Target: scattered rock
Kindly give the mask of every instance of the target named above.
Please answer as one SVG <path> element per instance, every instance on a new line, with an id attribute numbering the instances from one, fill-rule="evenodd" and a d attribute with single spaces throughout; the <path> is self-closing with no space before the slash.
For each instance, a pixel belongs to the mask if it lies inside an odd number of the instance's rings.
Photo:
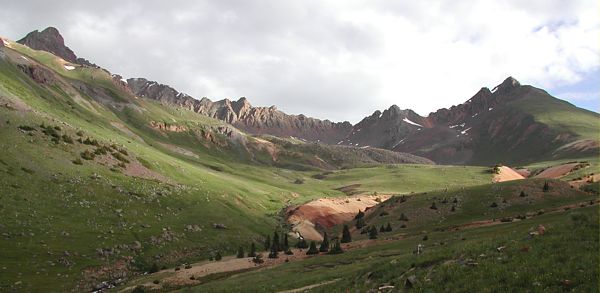
<path id="1" fill-rule="evenodd" d="M 216 229 L 227 229 L 227 228 L 225 224 L 217 223 L 213 223 L 213 228 Z"/>

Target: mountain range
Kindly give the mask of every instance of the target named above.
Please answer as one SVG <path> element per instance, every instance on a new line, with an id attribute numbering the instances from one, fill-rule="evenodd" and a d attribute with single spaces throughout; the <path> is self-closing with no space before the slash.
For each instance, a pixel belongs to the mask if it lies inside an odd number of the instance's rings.
<path id="1" fill-rule="evenodd" d="M 268 135 L 297 138 L 306 141 L 328 144 L 379 148 L 426 157 L 438 163 L 451 164 L 470 164 L 517 163 L 530 162 L 545 158 L 557 159 L 572 156 L 596 154 L 599 147 L 598 126 L 595 122 L 600 116 L 596 113 L 576 107 L 566 102 L 553 97 L 544 90 L 527 85 L 521 85 L 515 78 L 509 77 L 491 90 L 484 87 L 462 104 L 438 110 L 424 117 L 409 109 L 402 109 L 395 105 L 383 111 L 376 111 L 355 125 L 345 122 L 334 122 L 307 117 L 303 115 L 289 115 L 274 107 L 254 107 L 244 96 L 235 102 L 228 99 L 213 102 L 207 98 L 197 99 L 163 84 L 143 78 L 130 78 L 125 81 L 126 87 L 136 96 L 157 101 L 164 105 L 184 108 L 226 122 L 243 131 L 255 135 Z M 57 29 L 50 27 L 40 32 L 36 31 L 30 33 L 18 42 L 36 50 L 48 51 L 70 62 L 93 67 L 90 62 L 78 57 L 65 44 Z"/>

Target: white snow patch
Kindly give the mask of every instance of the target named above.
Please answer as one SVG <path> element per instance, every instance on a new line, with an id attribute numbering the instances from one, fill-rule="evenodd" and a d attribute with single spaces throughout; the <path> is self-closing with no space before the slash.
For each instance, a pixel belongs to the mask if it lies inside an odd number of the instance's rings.
<path id="1" fill-rule="evenodd" d="M 64 65 L 64 67 L 65 69 L 70 71 L 75 69 L 75 67 L 70 65 Z"/>
<path id="2" fill-rule="evenodd" d="M 122 82 L 127 83 L 127 79 L 123 78 L 121 78 L 121 80 Z"/>
<path id="3" fill-rule="evenodd" d="M 478 114 L 479 113 L 474 113 L 476 114 L 472 115 L 472 118 L 476 117 Z"/>
<path id="4" fill-rule="evenodd" d="M 497 91 L 498 87 L 497 86 L 493 88 L 491 92 L 493 93 Z"/>
<path id="5" fill-rule="evenodd" d="M 408 119 L 407 118 L 403 118 L 403 121 L 410 124 L 421 127 L 423 127 L 423 126 Z"/>
<path id="6" fill-rule="evenodd" d="M 362 149 L 364 149 L 369 148 L 368 144 L 367 146 L 359 147 Z"/>
<path id="7" fill-rule="evenodd" d="M 465 127 L 465 123 L 464 122 L 458 126 L 460 126 L 460 127 L 464 128 Z"/>
<path id="8" fill-rule="evenodd" d="M 338 145 L 342 143 L 343 141 L 344 140 L 340 141 L 336 144 Z"/>
<path id="9" fill-rule="evenodd" d="M 9 42 L 3 39 L 2 38 L 3 43 L 5 46 L 9 46 L 11 44 Z"/>
<path id="10" fill-rule="evenodd" d="M 392 147 L 392 149 L 396 147 L 400 144 L 404 142 L 403 141 L 407 138 L 404 138 L 401 140 Z"/>
<path id="11" fill-rule="evenodd" d="M 489 111 L 493 110 L 493 107 L 489 107 L 491 108 L 488 108 L 488 112 Z"/>
<path id="12" fill-rule="evenodd" d="M 461 134 L 465 134 L 472 128 L 470 127 L 466 129 L 462 131 L 461 130 Z"/>
<path id="13" fill-rule="evenodd" d="M 459 126 L 460 125 L 452 125 L 448 127 L 452 129 Z"/>
<path id="14" fill-rule="evenodd" d="M 380 113 L 378 117 L 379 118 L 381 118 L 383 113 Z"/>
<path id="15" fill-rule="evenodd" d="M 29 61 L 26 57 L 22 56 L 21 57 L 21 58 L 27 61 Z"/>
<path id="16" fill-rule="evenodd" d="M 360 144 L 356 143 L 355 146 L 358 146 Z"/>

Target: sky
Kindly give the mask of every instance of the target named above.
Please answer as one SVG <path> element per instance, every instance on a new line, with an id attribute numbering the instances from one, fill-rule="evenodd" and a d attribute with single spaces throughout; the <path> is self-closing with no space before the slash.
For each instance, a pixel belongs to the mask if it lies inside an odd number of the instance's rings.
<path id="1" fill-rule="evenodd" d="M 567 0 L 422 1 L 342 0 L 338 1 L 248 0 L 192 1 L 175 0 L 33 1 L 21 0 L 4 2 L 0 15 L 0 35 L 16 41 L 31 31 L 53 26 L 59 29 L 67 44 L 77 55 L 125 77 L 142 77 L 169 85 L 196 98 L 208 97 L 213 100 L 247 97 L 254 106 L 275 106 L 287 113 L 355 123 L 376 110 L 386 109 L 395 104 L 404 109 L 412 109 L 422 115 L 466 101 L 482 87 L 492 88 L 511 75 L 523 84 L 531 84 L 573 104 L 598 112 L 600 107 L 600 2 L 596 0 L 571 1 Z"/>

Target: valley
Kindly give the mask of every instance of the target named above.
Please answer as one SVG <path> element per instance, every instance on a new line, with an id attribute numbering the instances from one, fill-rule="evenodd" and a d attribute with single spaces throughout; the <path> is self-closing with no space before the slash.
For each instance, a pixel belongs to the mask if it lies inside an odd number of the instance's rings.
<path id="1" fill-rule="evenodd" d="M 568 104 L 535 87 L 522 85 L 511 76 L 491 91 L 485 87 L 465 103 L 424 116 L 394 106 L 366 117 L 356 125 L 287 114 L 274 107 L 253 107 L 245 97 L 236 101 L 195 99 L 168 86 L 142 78 L 125 79 L 79 57 L 66 46 L 58 30 L 50 28 L 16 42 L 2 38 L 0 56 L 0 292 L 82 292 L 304 292 L 342 292 L 348 290 L 383 292 L 443 291 L 446 285 L 463 292 L 511 291 L 528 286 L 533 292 L 590 291 L 598 287 L 598 258 L 590 256 L 599 250 L 598 213 L 600 115 Z M 308 248 L 301 245 L 322 245 L 324 251 L 307 255 Z M 345 234 L 352 239 L 340 244 Z M 247 255 L 252 250 L 263 258 Z M 337 244 L 342 251 L 331 253 Z"/>

